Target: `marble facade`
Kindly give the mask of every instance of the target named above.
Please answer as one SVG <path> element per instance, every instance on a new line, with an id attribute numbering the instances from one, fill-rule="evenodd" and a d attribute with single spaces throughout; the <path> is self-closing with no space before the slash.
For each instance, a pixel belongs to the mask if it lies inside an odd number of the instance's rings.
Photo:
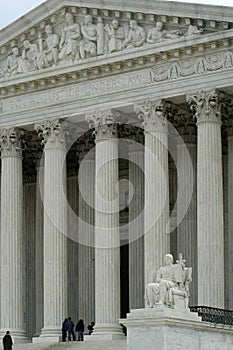
<path id="1" fill-rule="evenodd" d="M 159 1 L 124 1 L 92 0 L 88 2 L 69 0 L 48 0 L 0 31 L 0 135 L 1 157 L 1 243 L 0 334 L 8 328 L 21 343 L 35 336 L 40 340 L 59 340 L 62 319 L 70 315 L 75 322 L 82 317 L 86 324 L 96 321 L 95 334 L 108 339 L 121 336 L 122 332 L 118 320 L 124 317 L 129 310 L 144 308 L 144 286 L 154 279 L 154 273 L 162 263 L 163 255 L 171 251 L 175 258 L 182 252 L 188 266 L 193 266 L 193 282 L 190 286 L 190 306 L 202 305 L 233 310 L 232 286 L 233 226 L 231 211 L 233 204 L 232 182 L 233 58 L 233 8 Z"/>

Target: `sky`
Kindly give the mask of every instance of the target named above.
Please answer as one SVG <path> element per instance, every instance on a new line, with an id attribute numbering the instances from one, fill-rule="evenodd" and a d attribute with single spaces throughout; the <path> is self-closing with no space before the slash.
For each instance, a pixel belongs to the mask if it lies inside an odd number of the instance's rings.
<path id="1" fill-rule="evenodd" d="M 0 0 L 0 29 L 4 28 L 6 26 L 17 19 L 45 1 L 43 0 Z M 198 3 L 216 5 L 229 6 L 233 6 L 233 1 L 231 0 L 175 0 L 181 2 Z"/>

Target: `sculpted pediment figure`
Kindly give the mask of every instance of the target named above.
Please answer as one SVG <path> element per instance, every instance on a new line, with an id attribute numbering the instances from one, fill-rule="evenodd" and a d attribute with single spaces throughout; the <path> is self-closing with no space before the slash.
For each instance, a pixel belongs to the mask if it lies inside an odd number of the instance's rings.
<path id="1" fill-rule="evenodd" d="M 150 308 L 156 307 L 158 305 L 164 305 L 169 308 L 182 309 L 187 309 L 188 305 L 189 295 L 189 285 L 192 280 L 192 268 L 185 267 L 185 260 L 182 259 L 182 254 L 180 254 L 179 258 L 174 265 L 173 260 L 173 256 L 170 254 L 166 254 L 164 257 L 164 266 L 160 267 L 157 272 L 155 282 L 150 283 L 146 286 L 145 293 L 145 307 Z"/>
<path id="2" fill-rule="evenodd" d="M 195 19 L 195 16 L 187 20 L 187 16 L 177 17 L 172 20 L 172 13 L 165 20 L 159 19 L 165 17 L 159 14 L 154 6 L 154 14 L 148 13 L 142 14 L 134 13 L 134 10 L 125 12 L 119 4 L 119 9 L 115 10 L 111 10 L 85 7 L 85 3 L 82 3 L 83 7 L 67 6 L 61 8 L 57 7 L 56 11 L 52 13 L 52 6 L 50 9 L 49 16 L 43 11 L 44 18 L 39 20 L 37 24 L 34 22 L 32 28 L 22 28 L 17 37 L 10 37 L 8 42 L 5 40 L 1 49 L 0 64 L 0 78 L 7 78 L 16 74 L 25 73 L 57 66 L 78 63 L 87 59 L 104 55 L 110 55 L 120 51 L 127 54 L 127 50 L 136 50 L 141 47 L 152 47 L 167 41 L 193 38 L 210 33 L 207 20 Z M 218 25 L 216 21 L 216 26 L 211 31 L 219 31 L 221 27 L 228 29 L 226 24 Z M 51 0 L 47 0 L 46 5 L 49 8 L 51 2 Z"/>

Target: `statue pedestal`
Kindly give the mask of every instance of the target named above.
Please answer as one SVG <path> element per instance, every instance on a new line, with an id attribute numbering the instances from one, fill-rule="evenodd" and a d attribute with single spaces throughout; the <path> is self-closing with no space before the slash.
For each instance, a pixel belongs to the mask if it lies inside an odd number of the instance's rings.
<path id="1" fill-rule="evenodd" d="M 154 308 L 139 309 L 131 310 L 126 319 L 121 319 L 120 323 L 124 324 L 127 328 L 127 350 L 150 350 L 154 348 L 161 350 L 179 350 L 183 349 L 196 350 L 217 350 L 215 349 L 227 350 L 232 349 L 233 339 L 233 327 L 224 325 L 202 322 L 200 317 L 195 313 L 189 311 L 189 309 L 184 310 L 170 309 L 167 308 L 162 305 L 159 305 Z"/>

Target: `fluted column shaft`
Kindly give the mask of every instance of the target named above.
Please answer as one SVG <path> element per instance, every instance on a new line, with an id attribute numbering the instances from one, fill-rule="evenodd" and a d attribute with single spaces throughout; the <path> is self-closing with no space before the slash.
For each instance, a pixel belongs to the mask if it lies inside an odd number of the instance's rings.
<path id="1" fill-rule="evenodd" d="M 198 132 L 197 147 L 197 240 L 198 262 L 198 305 L 203 305 L 222 308 L 224 307 L 224 243 L 223 220 L 223 190 L 222 167 L 221 128 L 221 119 L 219 110 L 218 97 L 215 91 L 207 92 L 203 91 L 191 96 L 189 100 L 196 112 Z"/>
<path id="2" fill-rule="evenodd" d="M 78 267 L 79 265 L 78 274 L 79 297 L 78 301 L 79 309 L 79 315 L 84 319 L 86 324 L 90 324 L 95 318 L 95 301 L 93 297 L 95 288 L 95 278 L 94 259 L 95 255 L 94 244 L 94 204 L 95 182 L 95 165 L 94 152 L 90 152 L 92 157 L 85 156 L 80 162 L 79 175 L 79 188 L 80 192 L 79 197 L 79 242 Z"/>
<path id="3" fill-rule="evenodd" d="M 155 279 L 155 273 L 163 263 L 163 256 L 169 251 L 170 245 L 170 239 L 168 226 L 169 224 L 169 197 L 168 174 L 168 144 L 167 121 L 165 117 L 164 106 L 163 101 L 152 102 L 147 100 L 145 103 L 135 106 L 136 113 L 138 113 L 139 118 L 143 120 L 143 124 L 145 135 L 145 225 L 144 247 L 145 267 L 145 285 L 151 282 Z"/>
<path id="4" fill-rule="evenodd" d="M 226 287 L 227 288 L 226 293 L 228 302 L 227 309 L 233 310 L 232 286 L 232 279 L 231 279 L 233 268 L 233 214 L 232 216 L 233 210 L 233 134 L 231 129 L 231 132 L 228 137 L 228 193 L 228 223 L 227 246 L 227 254 L 226 265 L 227 263 L 226 269 L 227 277 L 226 275 L 227 280 Z"/>
<path id="5" fill-rule="evenodd" d="M 113 119 L 111 111 L 96 112 L 87 117 L 90 123 L 92 119 L 92 125 L 95 129 L 96 155 L 95 180 L 95 307 L 96 311 L 95 316 L 96 323 L 94 335 L 102 334 L 111 337 L 122 333 L 118 323 L 120 315 L 120 247 L 119 224 L 119 205 L 118 164 L 118 142 L 116 126 Z"/>
<path id="6" fill-rule="evenodd" d="M 177 233 L 177 257 L 181 252 L 186 261 L 186 267 L 192 267 L 192 282 L 190 285 L 190 298 L 189 305 L 197 305 L 197 287 L 198 283 L 197 276 L 197 222 L 196 189 L 197 153 L 196 134 L 191 134 L 189 135 L 182 135 L 183 142 L 177 142 L 177 167 L 179 170 L 179 184 L 178 182 L 179 193 L 184 194 L 180 197 L 178 197 L 177 206 L 177 218 L 178 222 Z M 189 161 L 187 158 L 187 151 L 189 154 Z M 189 194 L 192 193 L 191 200 Z M 184 218 L 182 215 L 186 211 Z"/>
<path id="7" fill-rule="evenodd" d="M 37 130 L 42 130 L 42 134 L 44 138 L 45 147 L 44 152 L 44 326 L 42 330 L 42 336 L 56 337 L 60 336 L 61 330 L 61 323 L 67 313 L 67 235 L 67 208 L 66 195 L 67 191 L 66 186 L 66 162 L 65 164 L 66 148 L 65 136 L 59 121 L 51 121 L 37 126 Z"/>
<path id="8" fill-rule="evenodd" d="M 144 207 L 144 146 L 134 141 L 129 143 L 129 182 L 132 186 L 129 187 L 129 198 L 132 198 L 129 205 L 129 305 L 130 309 L 142 308 L 144 305 L 144 237 L 143 233 L 144 229 L 144 217 L 143 213 Z"/>
<path id="9" fill-rule="evenodd" d="M 1 130 L 1 137 L 0 141 L 1 145 L 1 317 L 1 332 L 5 334 L 5 330 L 11 330 L 16 342 L 26 340 L 25 335 L 25 297 L 24 293 L 25 271 L 23 261 L 23 246 L 24 242 L 23 235 L 23 191 L 22 168 L 22 154 L 20 136 L 20 132 L 14 129 L 9 130 Z"/>

